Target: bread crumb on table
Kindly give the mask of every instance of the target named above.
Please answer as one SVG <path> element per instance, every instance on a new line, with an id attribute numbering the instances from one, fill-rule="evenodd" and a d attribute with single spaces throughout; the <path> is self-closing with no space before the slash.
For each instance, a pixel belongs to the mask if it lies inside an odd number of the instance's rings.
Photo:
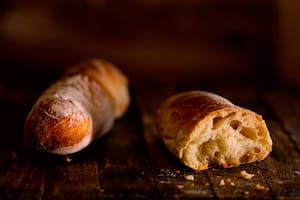
<path id="1" fill-rule="evenodd" d="M 221 179 L 219 185 L 221 186 L 225 185 L 225 183 L 224 179 Z"/>
<path id="2" fill-rule="evenodd" d="M 268 188 L 264 186 L 259 183 L 257 185 L 256 183 L 255 189 L 258 191 L 264 191 L 268 190 Z"/>
<path id="3" fill-rule="evenodd" d="M 190 181 L 194 181 L 194 176 L 192 175 L 185 175 L 184 177 L 185 179 Z"/>
<path id="4" fill-rule="evenodd" d="M 226 184 L 231 183 L 231 178 L 226 178 L 225 181 Z"/>
<path id="5" fill-rule="evenodd" d="M 254 174 L 250 174 L 248 173 L 244 170 L 243 169 L 240 173 L 240 175 L 244 178 L 249 180 L 250 179 L 254 176 Z"/>
<path id="6" fill-rule="evenodd" d="M 66 156 L 65 159 L 66 162 L 71 162 L 73 160 L 68 156 Z"/>
<path id="7" fill-rule="evenodd" d="M 224 180 L 225 179 L 221 179 L 219 184 L 220 186 L 224 186 L 224 185 L 228 184 L 232 186 L 235 186 L 235 183 L 230 179 L 232 178 L 227 178 Z"/>
<path id="8" fill-rule="evenodd" d="M 183 189 L 184 187 L 184 185 L 177 185 L 175 186 L 179 189 Z"/>

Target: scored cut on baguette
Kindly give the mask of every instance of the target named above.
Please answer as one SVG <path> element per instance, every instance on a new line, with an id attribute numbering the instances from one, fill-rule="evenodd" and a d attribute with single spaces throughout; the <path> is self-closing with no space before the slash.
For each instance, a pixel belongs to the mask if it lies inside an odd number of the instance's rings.
<path id="1" fill-rule="evenodd" d="M 39 98 L 26 118 L 24 129 L 24 144 L 26 149 L 28 149 L 63 155 L 77 152 L 89 145 L 92 141 L 108 132 L 113 126 L 114 120 L 122 116 L 126 111 L 130 102 L 127 77 L 116 67 L 110 63 L 106 61 L 98 59 L 93 59 L 82 62 L 71 68 L 65 73 L 64 77 L 52 84 Z"/>
<path id="2" fill-rule="evenodd" d="M 261 116 L 250 110 L 234 105 L 228 100 L 218 95 L 203 91 L 190 91 L 171 96 L 165 100 L 159 108 L 157 114 L 157 121 L 159 136 L 162 140 L 167 148 L 187 166 L 196 170 L 203 170 L 215 166 L 227 168 L 228 167 L 235 167 L 243 164 L 265 159 L 272 150 L 272 141 L 265 122 Z"/>

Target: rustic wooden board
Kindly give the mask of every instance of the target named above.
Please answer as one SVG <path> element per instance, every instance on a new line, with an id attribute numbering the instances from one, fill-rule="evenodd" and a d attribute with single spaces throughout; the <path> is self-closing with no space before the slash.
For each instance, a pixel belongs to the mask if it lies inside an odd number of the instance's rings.
<path id="1" fill-rule="evenodd" d="M 290 91 L 281 89 L 282 90 L 278 90 L 267 92 L 264 97 L 267 102 L 267 103 L 271 108 L 278 119 L 279 123 L 281 123 L 284 128 L 289 134 L 292 140 L 296 145 L 299 151 L 300 151 L 300 132 L 299 134 L 300 128 L 300 98 Z"/>
<path id="2" fill-rule="evenodd" d="M 43 191 L 44 175 L 44 167 L 38 164 L 27 158 L 23 158 L 15 152 L 1 152 L 0 171 L 0 198 L 3 199 L 9 198 L 7 199 L 41 199 Z"/>
<path id="3" fill-rule="evenodd" d="M 155 184 L 153 180 L 152 172 L 149 161 L 147 157 L 145 145 L 142 136 L 140 123 L 134 110 L 130 109 L 126 117 L 117 122 L 111 133 L 101 140 L 97 148 L 99 167 L 99 172 L 101 179 L 101 186 L 105 193 L 115 194 L 121 197 L 139 198 L 154 197 L 155 195 Z"/>
<path id="4" fill-rule="evenodd" d="M 105 136 L 91 145 L 83 151 L 68 157 L 54 156 L 42 154 L 28 154 L 21 149 L 23 121 L 29 106 L 22 104 L 15 105 L 17 101 L 7 101 L 4 96 L 0 98 L 2 111 L 11 113 L 2 116 L 4 131 L 11 130 L 10 134 L 5 134 L 4 139 L 0 141 L 0 199 L 200 199 L 300 199 L 300 167 L 299 134 L 300 110 L 299 98 L 294 90 L 278 89 L 257 89 L 254 85 L 233 84 L 211 85 L 161 85 L 156 83 L 142 84 L 132 90 L 133 101 L 132 105 L 125 117 L 117 121 L 113 129 Z M 179 92 L 194 89 L 207 90 L 221 94 L 231 100 L 236 104 L 249 108 L 263 115 L 266 121 L 274 143 L 273 150 L 268 158 L 263 161 L 229 169 L 211 169 L 199 172 L 194 171 L 185 166 L 175 158 L 155 136 L 157 132 L 154 123 L 155 112 L 159 104 L 168 96 Z M 242 178 L 240 174 L 241 169 L 255 175 L 250 181 Z M 257 191 L 256 184 L 264 185 L 265 190 Z M 194 180 L 187 180 L 188 175 L 193 176 Z M 16 120 L 12 120 L 15 116 Z"/>

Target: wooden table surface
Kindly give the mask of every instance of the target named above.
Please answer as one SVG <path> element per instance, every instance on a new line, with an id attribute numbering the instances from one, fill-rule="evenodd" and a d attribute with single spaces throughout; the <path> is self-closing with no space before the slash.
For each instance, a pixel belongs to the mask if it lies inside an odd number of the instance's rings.
<path id="1" fill-rule="evenodd" d="M 113 130 L 81 152 L 65 157 L 40 154 L 30 154 L 22 150 L 22 137 L 24 120 L 29 110 L 39 93 L 25 88 L 10 88 L 10 90 L 0 89 L 1 126 L 0 153 L 0 199 L 154 199 L 194 199 L 198 198 L 235 199 L 247 198 L 252 199 L 300 199 L 300 97 L 297 91 L 288 87 L 254 85 L 235 83 L 230 84 L 202 85 L 189 84 L 185 85 L 162 85 L 154 82 L 134 85 L 131 90 L 132 104 L 126 116 L 116 122 Z M 272 152 L 268 158 L 263 161 L 228 169 L 212 169 L 196 172 L 186 167 L 170 154 L 163 145 L 154 139 L 155 129 L 153 123 L 153 115 L 157 107 L 166 96 L 191 89 L 206 90 L 217 93 L 229 99 L 235 104 L 249 108 L 263 115 L 266 121 L 274 143 Z M 253 179 L 248 180 L 239 175 L 242 169 L 254 175 Z M 188 175 L 192 175 L 195 180 L 187 180 Z M 257 184 L 263 186 L 262 190 L 257 189 Z"/>

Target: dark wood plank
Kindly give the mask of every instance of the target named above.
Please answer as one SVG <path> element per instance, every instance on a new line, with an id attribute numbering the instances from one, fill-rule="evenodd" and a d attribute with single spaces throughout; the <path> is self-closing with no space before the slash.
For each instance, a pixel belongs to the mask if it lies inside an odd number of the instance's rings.
<path id="1" fill-rule="evenodd" d="M 256 166 L 256 162 L 251 164 L 243 165 L 235 168 L 225 169 L 212 169 L 207 171 L 210 180 L 217 198 L 220 199 L 242 199 L 246 198 L 253 199 L 272 199 L 271 193 L 265 180 L 260 169 Z M 240 174 L 242 170 L 244 170 L 248 173 L 255 175 L 249 180 L 243 178 Z M 256 188 L 257 183 L 267 188 L 263 191 L 258 192 Z"/>
<path id="2" fill-rule="evenodd" d="M 125 117 L 118 121 L 116 123 L 112 131 L 97 144 L 97 148 L 99 165 L 99 172 L 101 179 L 101 186 L 105 194 L 113 194 L 119 198 L 136 198 L 140 199 L 155 198 L 156 194 L 152 171 L 150 167 L 150 162 L 147 156 L 145 145 L 140 127 L 139 118 L 136 112 L 132 107 Z"/>
<path id="3" fill-rule="evenodd" d="M 100 179 L 98 171 L 97 153 L 95 143 L 93 143 L 85 149 L 77 153 L 67 156 L 44 155 L 40 155 L 39 158 L 40 162 L 46 167 L 45 176 L 45 180 L 44 199 L 98 199 L 104 197 L 103 190 L 100 184 Z"/>
<path id="4" fill-rule="evenodd" d="M 12 87 L 4 84 L 0 86 L 0 109 L 3 114 L 0 116 L 1 126 L 0 155 L 0 199 L 41 199 L 44 191 L 44 174 L 45 170 L 44 166 L 35 159 L 32 159 L 32 156 L 23 151 L 23 126 L 26 115 L 29 111 L 28 105 L 31 105 L 30 102 L 32 91 L 21 87 Z"/>
<path id="5" fill-rule="evenodd" d="M 292 140 L 296 145 L 299 151 L 300 151 L 300 133 L 299 135 L 300 129 L 300 98 L 294 94 L 287 90 L 275 90 L 269 92 L 265 94 L 265 99 L 267 103 L 275 114 L 283 126 L 290 136 Z"/>
<path id="6" fill-rule="evenodd" d="M 270 157 L 264 162 L 260 163 L 260 167 L 264 172 L 263 174 L 271 189 L 274 196 L 279 199 L 299 199 L 299 185 L 300 185 L 298 172 L 299 170 L 299 158 L 300 160 L 299 146 L 297 150 L 297 144 L 294 136 L 295 132 L 291 132 L 287 127 L 293 125 L 296 113 L 292 114 L 291 106 L 295 108 L 295 99 L 285 98 L 284 96 L 289 92 L 281 90 L 277 90 L 267 91 L 263 96 L 266 105 L 270 110 L 270 118 L 266 120 L 273 140 L 273 150 Z"/>
<path id="7" fill-rule="evenodd" d="M 82 198 L 95 199 L 101 197 L 102 190 L 100 186 L 98 173 L 97 168 L 97 162 L 88 161 L 80 162 L 72 161 L 69 163 L 56 163 L 48 164 L 46 170 L 44 199 L 84 199 Z"/>
<path id="8" fill-rule="evenodd" d="M 273 143 L 273 148 L 271 154 L 272 159 L 274 159 L 278 161 L 289 161 L 293 160 L 298 159 L 300 158 L 300 155 L 295 144 L 293 142 L 289 136 L 289 134 L 285 131 L 282 128 L 278 123 L 278 122 L 272 119 L 267 119 L 267 123 L 271 136 Z"/>
<path id="9" fill-rule="evenodd" d="M 273 151 L 271 152 L 271 156 L 267 158 L 264 162 L 260 162 L 258 165 L 261 169 L 262 173 L 266 180 L 274 197 L 278 199 L 296 199 L 300 198 L 300 173 L 299 169 L 300 159 L 300 155 L 294 143 L 286 132 L 272 119 L 268 119 L 267 121 L 269 128 L 273 141 Z"/>
<path id="10" fill-rule="evenodd" d="M 295 160 L 284 161 L 280 161 L 273 159 L 270 157 L 264 162 L 260 163 L 260 167 L 263 172 L 263 175 L 268 183 L 273 194 L 277 199 L 299 199 L 300 197 L 300 162 L 299 158 Z"/>
<path id="11" fill-rule="evenodd" d="M 0 154 L 0 199 L 41 199 L 43 194 L 44 186 L 44 167 L 32 161 L 22 154 L 14 151 L 10 151 L 4 152 L 3 150 Z"/>

